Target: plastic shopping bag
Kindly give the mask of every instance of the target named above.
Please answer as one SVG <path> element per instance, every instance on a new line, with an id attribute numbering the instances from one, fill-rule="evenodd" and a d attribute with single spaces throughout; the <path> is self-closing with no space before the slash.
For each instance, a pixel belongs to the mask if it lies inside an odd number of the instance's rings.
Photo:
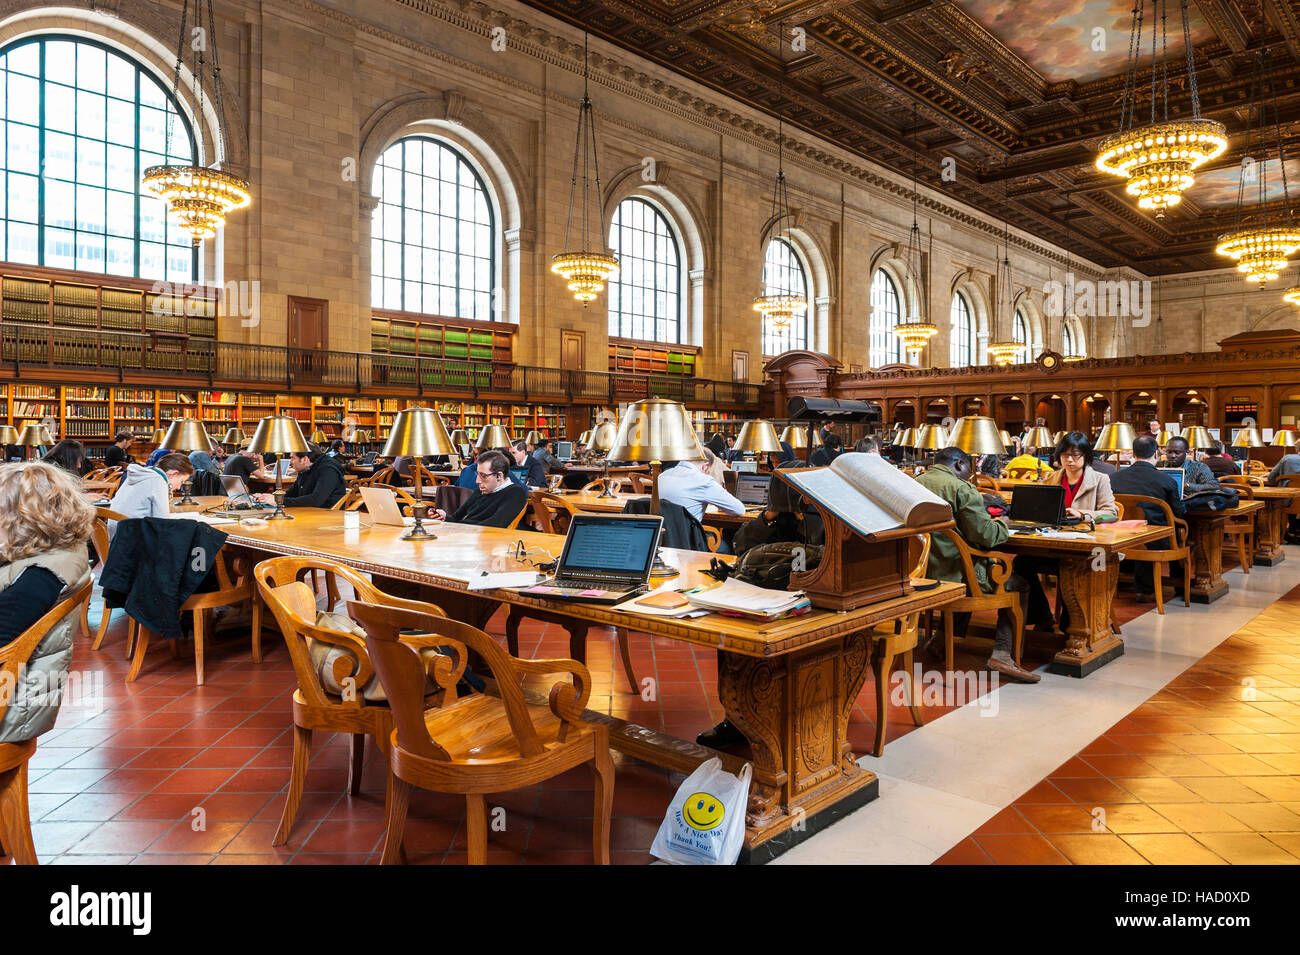
<path id="1" fill-rule="evenodd" d="M 712 864 L 733 865 L 737 861 L 743 843 L 748 794 L 753 767 L 747 763 L 738 777 L 722 770 L 720 758 L 714 757 L 699 766 L 679 787 L 650 849 L 652 855 L 661 860 L 675 864 Z"/>

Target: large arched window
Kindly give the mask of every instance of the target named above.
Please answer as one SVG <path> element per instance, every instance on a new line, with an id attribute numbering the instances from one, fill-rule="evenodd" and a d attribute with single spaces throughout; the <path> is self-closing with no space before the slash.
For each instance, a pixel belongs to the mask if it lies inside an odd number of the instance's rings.
<path id="1" fill-rule="evenodd" d="M 1063 334 L 1062 338 L 1063 352 L 1065 356 L 1074 356 L 1083 354 L 1081 344 L 1076 344 L 1075 340 L 1075 336 L 1067 321 L 1063 326 Z"/>
<path id="2" fill-rule="evenodd" d="M 894 281 L 884 269 L 878 269 L 872 281 L 871 292 L 872 313 L 870 320 L 869 345 L 870 349 L 869 358 L 870 364 L 874 367 L 903 361 L 901 343 L 892 330 L 900 323 L 902 312 L 901 297 Z"/>
<path id="3" fill-rule="evenodd" d="M 1013 323 L 1013 341 L 1021 346 L 1018 356 L 1018 362 L 1025 362 L 1030 360 L 1029 351 L 1029 344 L 1028 323 L 1023 312 L 1018 309 L 1014 312 Z"/>
<path id="4" fill-rule="evenodd" d="M 0 102 L 4 111 L 0 166 L 3 176 L 3 260 L 99 273 L 188 282 L 198 280 L 198 253 L 188 236 L 168 219 L 164 203 L 141 187 L 142 172 L 151 165 L 193 163 L 195 145 L 190 125 L 162 84 L 130 58 L 94 41 L 71 37 L 45 36 L 21 40 L 0 50 Z M 165 155 L 168 124 L 171 128 L 170 152 Z"/>
<path id="5" fill-rule="evenodd" d="M 400 139 L 385 150 L 376 164 L 373 191 L 379 200 L 372 222 L 372 307 L 479 320 L 493 320 L 492 293 L 495 270 L 496 236 L 494 212 L 486 189 L 476 170 L 452 147 L 428 136 L 411 136 Z"/>
<path id="6" fill-rule="evenodd" d="M 950 317 L 952 326 L 950 344 L 950 366 L 955 367 L 965 367 L 973 364 L 975 352 L 975 330 L 971 308 L 964 295 L 959 292 L 954 297 L 951 308 Z"/>
<path id="7" fill-rule="evenodd" d="M 610 247 L 618 257 L 620 270 L 618 276 L 609 283 L 609 334 L 613 336 L 676 343 L 682 340 L 681 258 L 677 239 L 667 219 L 650 202 L 638 197 L 628 197 L 616 207 L 611 224 Z"/>
<path id="8" fill-rule="evenodd" d="M 774 238 L 768 243 L 763 270 L 763 295 L 791 295 L 799 297 L 808 302 L 808 285 L 805 270 L 793 246 L 784 238 Z M 762 341 L 762 353 L 766 356 L 774 356 L 790 350 L 808 348 L 808 311 L 801 314 L 796 314 L 788 327 L 781 329 L 774 328 L 770 319 L 763 318 Z"/>

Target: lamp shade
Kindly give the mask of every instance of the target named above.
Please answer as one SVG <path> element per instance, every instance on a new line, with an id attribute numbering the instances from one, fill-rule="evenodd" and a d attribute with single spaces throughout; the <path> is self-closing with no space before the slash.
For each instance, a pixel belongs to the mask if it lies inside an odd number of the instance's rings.
<path id="1" fill-rule="evenodd" d="M 799 449 L 808 447 L 807 436 L 807 430 L 794 425 L 789 425 L 783 429 L 780 435 L 780 441 L 786 443 L 793 449 Z"/>
<path id="2" fill-rule="evenodd" d="M 1053 445 L 1058 444 L 1064 435 L 1065 435 L 1065 431 L 1056 431 L 1052 436 L 1052 441 Z"/>
<path id="3" fill-rule="evenodd" d="M 310 439 L 312 443 L 321 444 L 327 444 L 329 440 L 328 435 L 321 429 L 316 429 L 312 434 Z"/>
<path id="4" fill-rule="evenodd" d="M 1297 445 L 1300 441 L 1300 435 L 1294 430 L 1284 430 L 1286 429 L 1275 432 L 1272 442 L 1273 446 L 1284 447 L 1289 447 Z"/>
<path id="5" fill-rule="evenodd" d="M 223 438 L 221 443 L 229 445 L 238 445 L 247 439 L 245 433 L 239 427 L 233 427 L 228 429 Z"/>
<path id="6" fill-rule="evenodd" d="M 166 447 L 161 443 L 167 432 L 167 429 L 159 428 L 154 430 L 152 437 L 152 443 L 161 447 Z"/>
<path id="7" fill-rule="evenodd" d="M 208 451 L 212 445 L 212 439 L 199 421 L 189 418 L 172 420 L 159 445 L 173 451 L 187 452 L 196 451 Z"/>
<path id="8" fill-rule="evenodd" d="M 440 455 L 459 453 L 454 445 L 439 412 L 435 409 L 422 406 L 407 407 L 397 414 L 381 454 L 385 457 Z M 500 426 L 489 426 L 488 430 Z"/>
<path id="9" fill-rule="evenodd" d="M 1002 443 L 1004 452 L 1007 447 L 1011 447 L 1014 443 L 1008 432 L 1004 429 L 1000 429 L 998 432 L 998 436 Z M 969 416 L 973 419 L 979 416 Z M 1000 452 L 986 452 L 989 453 L 1002 453 Z M 987 419 L 991 421 L 993 419 Z"/>
<path id="10" fill-rule="evenodd" d="M 15 444 L 23 446 L 32 447 L 41 446 L 44 442 L 41 433 L 43 429 L 37 425 L 28 425 L 22 429 Z"/>
<path id="11" fill-rule="evenodd" d="M 597 451 L 608 451 L 614 444 L 618 434 L 618 428 L 611 421 L 603 421 L 592 429 L 589 435 L 587 443 L 590 448 Z"/>
<path id="12" fill-rule="evenodd" d="M 1109 423 L 1103 427 L 1094 447 L 1094 451 L 1107 452 L 1114 452 L 1131 451 L 1136 436 L 1133 426 L 1125 422 Z"/>
<path id="13" fill-rule="evenodd" d="M 480 450 L 489 450 L 509 446 L 511 442 L 504 428 L 496 424 L 489 424 L 481 429 L 474 447 Z M 396 421 L 393 428 L 396 429 Z"/>
<path id="14" fill-rule="evenodd" d="M 537 446 L 543 439 L 542 435 L 537 430 L 530 430 L 524 438 L 525 443 L 529 445 Z"/>
<path id="15" fill-rule="evenodd" d="M 971 455 L 1001 455 L 1005 453 L 1006 447 L 1002 437 L 1005 433 L 998 430 L 994 419 L 984 416 L 965 416 L 956 420 L 946 446 L 957 448 Z"/>
<path id="16" fill-rule="evenodd" d="M 1161 447 L 1165 447 L 1173 436 L 1171 432 L 1166 429 L 1162 429 L 1154 434 L 1158 443 L 1157 444 Z"/>
<path id="17" fill-rule="evenodd" d="M 1182 435 L 1191 450 L 1208 450 L 1216 443 L 1214 438 L 1210 435 L 1208 429 L 1202 426 L 1193 426 L 1185 430 Z"/>
<path id="18" fill-rule="evenodd" d="M 249 444 L 249 451 L 256 453 L 268 453 L 279 454 L 294 453 L 303 454 L 309 450 L 308 443 L 303 435 L 298 420 L 289 415 L 272 415 L 261 419 Z"/>
<path id="19" fill-rule="evenodd" d="M 1257 428 L 1253 426 L 1240 429 L 1232 442 L 1232 447 L 1245 447 L 1249 448 L 1262 447 L 1266 446 Z"/>
<path id="20" fill-rule="evenodd" d="M 896 445 L 907 448 L 914 448 L 918 431 L 914 428 L 907 428 L 900 432 L 896 440 Z"/>
<path id="21" fill-rule="evenodd" d="M 1033 427 L 1022 440 L 1024 446 L 1037 449 L 1053 447 L 1055 443 L 1052 438 L 1051 434 L 1046 427 Z"/>
<path id="22" fill-rule="evenodd" d="M 762 420 L 744 422 L 736 439 L 732 450 L 743 452 L 753 452 L 760 453 L 781 452 L 783 449 L 774 427 L 769 421 Z"/>
<path id="23" fill-rule="evenodd" d="M 17 445 L 19 442 L 19 432 L 13 426 L 7 425 L 0 425 L 0 444 L 5 445 Z"/>
<path id="24" fill-rule="evenodd" d="M 359 429 L 354 432 L 352 444 L 366 444 L 370 443 L 374 440 L 372 431 L 365 429 Z"/>
<path id="25" fill-rule="evenodd" d="M 926 424 L 917 433 L 913 447 L 919 450 L 937 450 L 948 446 L 949 442 L 948 436 L 942 425 Z"/>
<path id="26" fill-rule="evenodd" d="M 582 432 L 579 436 L 576 443 L 585 446 L 589 446 L 592 432 L 589 429 Z"/>
<path id="27" fill-rule="evenodd" d="M 699 460 L 703 458 L 702 448 L 692 424 L 689 414 L 682 404 L 668 399 L 653 398 L 634 402 L 625 414 L 607 455 L 608 460 L 637 462 Z"/>

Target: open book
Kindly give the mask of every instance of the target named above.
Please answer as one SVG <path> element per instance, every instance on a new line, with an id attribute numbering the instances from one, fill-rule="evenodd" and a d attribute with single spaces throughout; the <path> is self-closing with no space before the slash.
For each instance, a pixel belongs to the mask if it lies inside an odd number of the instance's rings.
<path id="1" fill-rule="evenodd" d="M 778 472 L 799 490 L 864 536 L 905 527 L 916 527 L 952 520 L 952 511 L 948 503 L 891 465 L 877 454 L 845 453 L 836 458 L 829 467 L 810 470 L 791 470 Z"/>

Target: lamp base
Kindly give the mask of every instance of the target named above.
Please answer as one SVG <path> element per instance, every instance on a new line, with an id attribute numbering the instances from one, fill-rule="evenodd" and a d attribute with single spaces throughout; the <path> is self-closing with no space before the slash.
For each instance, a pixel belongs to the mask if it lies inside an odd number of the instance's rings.
<path id="1" fill-rule="evenodd" d="M 678 569 L 668 566 L 663 560 L 661 552 L 656 548 L 655 560 L 650 571 L 650 577 L 653 578 L 659 577 L 664 578 L 677 576 L 681 573 Z"/>
<path id="2" fill-rule="evenodd" d="M 265 519 L 269 521 L 286 520 L 294 520 L 293 516 L 286 513 L 284 509 L 284 501 L 286 493 L 282 488 L 278 488 L 273 492 L 273 496 L 275 503 L 275 511 Z"/>
<path id="3" fill-rule="evenodd" d="M 180 506 L 197 504 L 198 502 L 191 497 L 192 481 L 188 480 L 182 483 L 182 497 L 178 504 Z"/>
<path id="4" fill-rule="evenodd" d="M 423 524 L 423 520 L 427 515 L 428 505 L 422 502 L 413 506 L 412 513 L 415 519 L 415 523 L 408 532 L 401 537 L 402 540 L 413 541 L 428 541 L 437 539 L 436 535 L 426 529 Z"/>

